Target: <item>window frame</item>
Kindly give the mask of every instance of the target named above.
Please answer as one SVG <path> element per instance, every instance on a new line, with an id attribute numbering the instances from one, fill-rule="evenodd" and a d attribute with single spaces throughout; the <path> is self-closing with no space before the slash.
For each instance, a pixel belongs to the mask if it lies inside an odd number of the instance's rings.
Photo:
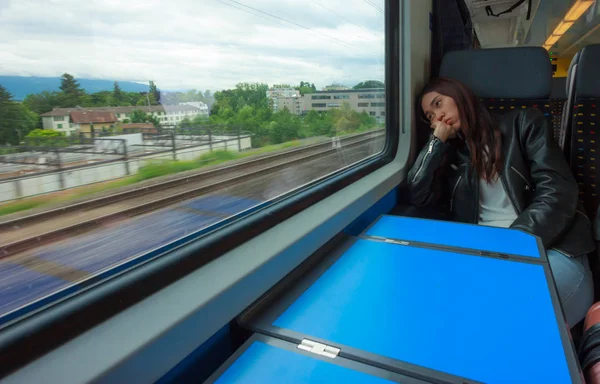
<path id="1" fill-rule="evenodd" d="M 118 321 L 145 305 L 154 306 L 152 298 L 196 275 L 205 273 L 211 265 L 224 265 L 231 256 L 269 236 L 298 219 L 319 211 L 318 207 L 331 206 L 331 202 L 343 203 L 339 196 L 360 194 L 359 188 L 366 188 L 381 197 L 394 188 L 405 172 L 410 144 L 404 126 L 410 123 L 410 114 L 400 114 L 406 107 L 407 88 L 400 88 L 400 84 L 407 84 L 406 54 L 410 54 L 410 44 L 406 44 L 404 29 L 409 26 L 406 12 L 407 2 L 386 0 L 385 55 L 386 105 L 392 106 L 386 116 L 386 145 L 379 155 L 368 158 L 349 168 L 341 170 L 325 180 L 313 182 L 307 187 L 250 215 L 237 219 L 200 238 L 187 243 L 173 243 L 169 249 L 159 256 L 119 270 L 107 279 L 92 284 L 22 319 L 18 319 L 2 328 L 0 335 L 0 377 L 4 377 L 13 369 L 23 367 L 30 363 L 38 367 L 45 364 L 59 364 L 51 356 L 58 356 L 90 335 L 99 333 L 114 321 Z M 346 208 L 356 217 L 361 213 L 356 208 L 367 209 L 373 199 L 356 200 Z M 113 370 L 99 365 L 90 370 L 102 376 Z M 255 282 L 257 272 L 251 269 L 242 272 Z M 16 378 L 21 373 L 29 374 L 43 372 L 24 369 L 9 377 Z M 286 273 L 280 270 L 273 278 L 273 284 Z M 209 323 L 220 319 L 220 309 L 215 312 Z M 305 230 L 301 237 L 304 242 L 311 240 Z M 270 262 L 276 264 L 283 256 L 271 257 Z M 378 180 L 378 189 L 373 189 L 373 180 Z M 305 248 L 299 257 L 309 257 Z M 347 215 L 344 222 L 349 222 L 355 218 Z M 199 306 L 198 310 L 208 310 L 207 306 Z M 397 156 L 400 144 L 402 156 Z M 72 352 L 65 352 L 73 359 Z"/>

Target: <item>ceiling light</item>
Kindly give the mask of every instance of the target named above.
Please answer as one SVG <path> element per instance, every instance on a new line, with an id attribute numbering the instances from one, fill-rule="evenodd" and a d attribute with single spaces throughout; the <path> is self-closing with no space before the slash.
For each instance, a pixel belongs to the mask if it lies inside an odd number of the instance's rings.
<path id="1" fill-rule="evenodd" d="M 563 19 L 566 21 L 575 21 L 581 17 L 588 9 L 594 2 L 594 0 L 577 0 L 569 10 Z"/>
<path id="2" fill-rule="evenodd" d="M 573 25 L 589 8 L 593 4 L 595 0 L 576 0 L 574 4 L 570 8 L 563 19 L 554 30 L 552 34 L 549 36 L 544 44 L 544 48 L 549 49 L 548 46 L 552 47 L 560 38 L 563 34 L 567 32 Z"/>
<path id="3" fill-rule="evenodd" d="M 552 35 L 550 36 L 549 36 L 545 43 L 545 45 L 549 45 L 553 46 L 560 38 L 562 36 L 558 35 Z"/>
<path id="4" fill-rule="evenodd" d="M 561 21 L 554 31 L 553 34 L 554 35 L 560 36 L 564 34 L 574 23 L 573 21 Z"/>

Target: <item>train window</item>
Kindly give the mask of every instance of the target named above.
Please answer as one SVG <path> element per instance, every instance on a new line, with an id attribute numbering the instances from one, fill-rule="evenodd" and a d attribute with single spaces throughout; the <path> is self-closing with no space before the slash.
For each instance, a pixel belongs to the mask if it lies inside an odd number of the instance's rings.
<path id="1" fill-rule="evenodd" d="M 208 2 L 130 0 L 125 7 L 123 2 L 40 1 L 33 7 L 28 2 L 8 1 L 2 8 L 2 62 L 0 78 L 0 323 L 11 321 L 126 267 L 149 260 L 179 244 L 222 229 L 228 224 L 337 175 L 381 154 L 386 144 L 386 104 L 358 102 L 386 96 L 384 0 L 363 1 L 219 0 Z M 333 98 L 340 103 L 312 103 Z"/>

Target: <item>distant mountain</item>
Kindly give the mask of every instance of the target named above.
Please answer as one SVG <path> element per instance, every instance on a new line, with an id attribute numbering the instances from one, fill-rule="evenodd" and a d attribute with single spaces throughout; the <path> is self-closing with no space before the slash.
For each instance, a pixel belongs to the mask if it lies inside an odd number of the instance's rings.
<path id="1" fill-rule="evenodd" d="M 60 77 L 32 77 L 10 76 L 0 76 L 0 85 L 4 86 L 13 96 L 13 100 L 23 100 L 28 94 L 37 93 L 44 91 L 58 91 L 60 84 Z M 81 86 L 86 92 L 91 93 L 102 91 L 112 91 L 114 81 L 108 80 L 89 79 L 77 78 L 77 80 Z M 143 92 L 148 91 L 148 85 L 124 81 L 118 81 L 121 90 L 128 92 Z"/>

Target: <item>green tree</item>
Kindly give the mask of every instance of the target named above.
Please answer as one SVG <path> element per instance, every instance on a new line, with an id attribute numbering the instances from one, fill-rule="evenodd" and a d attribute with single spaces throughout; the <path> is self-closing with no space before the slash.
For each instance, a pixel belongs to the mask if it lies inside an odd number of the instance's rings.
<path id="1" fill-rule="evenodd" d="M 192 121 L 192 125 L 195 127 L 203 125 L 208 123 L 208 118 L 202 115 L 197 115 Z"/>
<path id="2" fill-rule="evenodd" d="M 27 134 L 38 125 L 39 120 L 39 116 L 35 113 L 29 110 L 26 105 L 17 103 L 12 100 L 12 95 L 4 87 L 0 85 L 0 144 L 5 145 L 17 145 L 22 139 Z"/>
<path id="3" fill-rule="evenodd" d="M 55 130 L 49 129 L 36 129 L 31 131 L 26 135 L 25 140 L 29 145 L 42 146 L 64 146 L 69 144 L 67 140 L 64 133 Z M 63 141 L 61 138 L 65 138 Z"/>
<path id="4" fill-rule="evenodd" d="M 184 129 L 188 129 L 192 128 L 192 121 L 187 117 L 183 118 L 178 125 L 179 127 Z"/>
<path id="5" fill-rule="evenodd" d="M 158 105 L 158 104 L 160 100 L 160 91 L 157 87 L 154 81 L 150 80 L 149 83 L 149 94 L 154 97 L 153 101 L 151 98 L 151 105 Z"/>
<path id="6" fill-rule="evenodd" d="M 307 94 L 315 93 L 316 92 L 316 88 L 314 84 L 315 83 L 312 83 L 301 81 L 298 87 L 294 88 L 298 90 L 302 95 Z"/>
<path id="7" fill-rule="evenodd" d="M 385 86 L 383 82 L 375 80 L 368 80 L 359 83 L 352 88 L 356 90 L 359 89 L 365 89 L 380 88 L 384 88 Z"/>
<path id="8" fill-rule="evenodd" d="M 123 102 L 123 93 L 117 81 L 115 81 L 113 87 L 113 89 L 112 96 L 115 102 L 119 104 L 116 105 L 120 105 L 121 102 Z"/>
<path id="9" fill-rule="evenodd" d="M 298 116 L 291 114 L 287 108 L 284 108 L 284 110 L 273 114 L 272 119 L 268 126 L 269 134 L 272 143 L 276 144 L 292 140 L 298 138 L 302 125 Z"/>
<path id="10" fill-rule="evenodd" d="M 331 135 L 333 125 L 332 120 L 332 114 L 327 111 L 319 113 L 312 109 L 304 118 L 304 123 L 306 127 L 307 136 L 320 136 L 324 135 L 329 136 Z"/>
<path id="11" fill-rule="evenodd" d="M 142 94 L 138 92 L 125 92 L 124 103 L 122 104 L 132 106 L 138 105 L 137 104 L 140 98 L 142 98 Z"/>
<path id="12" fill-rule="evenodd" d="M 355 132 L 359 129 L 361 122 L 359 113 L 353 110 L 347 102 L 344 102 L 340 108 L 330 111 L 332 118 L 332 123 L 334 130 L 332 133 L 333 135 L 337 136 L 342 134 Z"/>
<path id="13" fill-rule="evenodd" d="M 135 108 L 132 112 L 131 117 L 131 123 L 152 123 L 157 129 L 160 125 L 158 118 L 152 115 L 147 115 L 144 111 L 136 109 Z"/>
<path id="14" fill-rule="evenodd" d="M 308 86 L 301 86 L 303 87 L 299 87 L 298 89 L 301 94 L 301 95 L 310 94 L 315 92 L 317 91 L 313 90 L 314 89 Z"/>
<path id="15" fill-rule="evenodd" d="M 158 104 L 153 93 L 145 93 L 141 95 L 141 96 L 137 101 L 136 106 L 147 106 L 158 105 Z"/>
<path id="16" fill-rule="evenodd" d="M 30 94 L 25 97 L 23 104 L 31 111 L 37 114 L 41 114 L 52 111 L 54 107 L 59 107 L 61 103 L 60 98 L 60 94 L 57 92 L 52 92 L 44 91 L 38 94 Z"/>
<path id="17" fill-rule="evenodd" d="M 100 91 L 87 96 L 89 102 L 84 106 L 96 107 L 113 106 L 117 106 L 118 104 L 114 99 L 112 92 L 108 91 Z"/>
<path id="18" fill-rule="evenodd" d="M 146 122 L 150 123 L 154 125 L 154 127 L 159 128 L 160 126 L 160 122 L 158 118 L 156 116 L 152 115 L 148 115 L 146 121 Z"/>
<path id="19" fill-rule="evenodd" d="M 371 116 L 364 111 L 363 112 L 359 114 L 360 123 L 359 130 L 363 131 L 364 130 L 368 130 L 373 128 L 377 126 L 377 121 L 375 117 Z"/>
<path id="20" fill-rule="evenodd" d="M 147 115 L 144 111 L 136 109 L 134 109 L 131 114 L 131 122 L 134 123 L 145 123 L 147 120 Z"/>
<path id="21" fill-rule="evenodd" d="M 60 97 L 60 101 L 61 107 L 74 107 L 78 105 L 84 104 L 85 91 L 83 90 L 73 76 L 65 72 L 61 77 L 61 83 L 60 88 L 61 92 Z"/>
<path id="22" fill-rule="evenodd" d="M 263 108 L 268 108 L 268 101 L 266 96 L 266 92 L 268 89 L 268 85 L 263 83 L 238 83 L 235 88 L 214 93 L 215 102 L 212 107 L 211 112 L 213 114 L 219 114 L 219 109 L 224 108 L 230 108 L 235 114 L 245 106 L 248 105 L 257 110 Z"/>

